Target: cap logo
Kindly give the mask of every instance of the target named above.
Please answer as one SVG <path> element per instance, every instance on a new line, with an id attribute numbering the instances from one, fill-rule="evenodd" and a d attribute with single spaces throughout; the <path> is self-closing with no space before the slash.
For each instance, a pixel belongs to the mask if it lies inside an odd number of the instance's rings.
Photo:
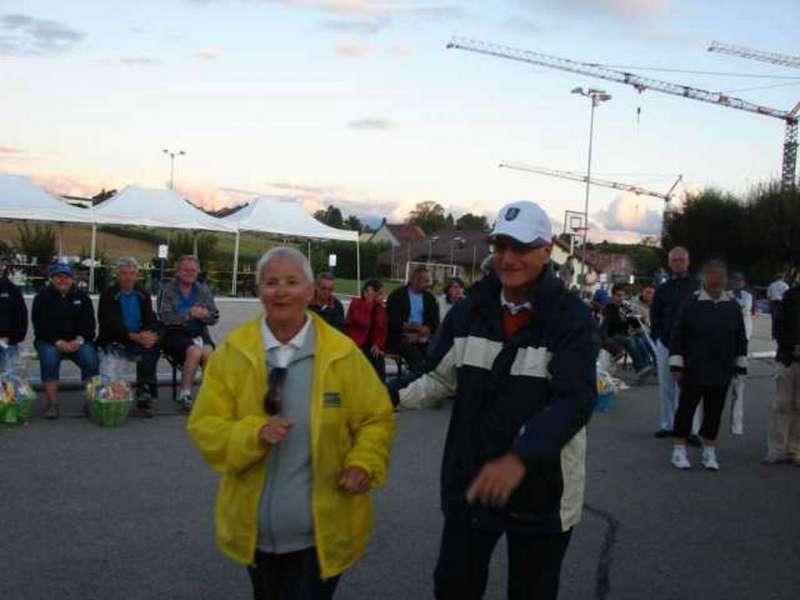
<path id="1" fill-rule="evenodd" d="M 520 212 L 520 209 L 516 207 L 510 207 L 512 208 L 508 208 L 505 214 L 505 220 L 508 221 L 512 221 L 516 219 Z"/>

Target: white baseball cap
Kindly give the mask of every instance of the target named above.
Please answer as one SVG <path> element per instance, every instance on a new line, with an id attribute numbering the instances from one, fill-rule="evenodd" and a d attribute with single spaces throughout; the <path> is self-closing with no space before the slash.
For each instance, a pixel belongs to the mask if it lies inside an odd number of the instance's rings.
<path id="1" fill-rule="evenodd" d="M 539 246 L 547 245 L 552 243 L 552 228 L 550 220 L 546 213 L 538 204 L 528 201 L 519 201 L 507 205 L 500 209 L 499 213 L 490 237 L 507 236 L 525 244 L 534 244 L 540 241 Z"/>

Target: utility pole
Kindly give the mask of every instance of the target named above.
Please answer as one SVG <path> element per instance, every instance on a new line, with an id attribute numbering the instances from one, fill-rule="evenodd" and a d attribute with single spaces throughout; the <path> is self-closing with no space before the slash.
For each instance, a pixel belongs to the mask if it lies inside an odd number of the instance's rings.
<path id="1" fill-rule="evenodd" d="M 185 156 L 186 152 L 183 150 L 175 151 L 171 151 L 167 148 L 163 149 L 163 153 L 169 156 L 170 160 L 170 179 L 169 188 L 174 190 L 174 168 L 175 158 L 178 156 Z"/>

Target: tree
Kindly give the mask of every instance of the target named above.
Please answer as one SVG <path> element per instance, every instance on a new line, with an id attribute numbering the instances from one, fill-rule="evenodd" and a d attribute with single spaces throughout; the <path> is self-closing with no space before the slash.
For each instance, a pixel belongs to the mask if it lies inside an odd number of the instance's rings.
<path id="1" fill-rule="evenodd" d="M 350 215 L 345 222 L 344 226 L 347 229 L 360 232 L 363 230 L 363 225 L 359 218 L 354 215 Z"/>
<path id="2" fill-rule="evenodd" d="M 432 201 L 424 201 L 426 202 L 417 203 L 415 207 L 411 212 L 406 223 L 419 226 L 426 234 L 430 234 L 445 228 L 447 222 L 444 209 L 441 205 Z"/>
<path id="3" fill-rule="evenodd" d="M 471 231 L 483 231 L 488 229 L 488 223 L 486 215 L 477 215 L 470 213 L 464 213 L 456 222 L 456 228 L 460 230 Z"/>
<path id="4" fill-rule="evenodd" d="M 661 245 L 667 249 L 679 244 L 689 248 L 693 265 L 698 266 L 711 257 L 723 258 L 731 267 L 744 270 L 754 283 L 762 285 L 769 283 L 776 273 L 791 265 L 797 265 L 800 254 L 800 191 L 796 188 L 782 189 L 778 183 L 758 186 L 744 199 L 713 189 L 704 191 L 696 198 L 686 203 L 682 212 L 670 214 Z"/>
<path id="5" fill-rule="evenodd" d="M 28 260 L 35 258 L 37 263 L 41 265 L 47 265 L 51 263 L 56 253 L 56 235 L 52 227 L 43 225 L 37 225 L 30 227 L 26 222 L 17 227 L 19 239 L 19 249 L 21 253 L 27 256 Z"/>
<path id="6" fill-rule="evenodd" d="M 326 225 L 340 229 L 344 229 L 345 227 L 343 216 L 340 210 L 333 205 L 329 205 L 325 210 L 319 210 L 315 212 L 313 216 L 318 220 Z"/>

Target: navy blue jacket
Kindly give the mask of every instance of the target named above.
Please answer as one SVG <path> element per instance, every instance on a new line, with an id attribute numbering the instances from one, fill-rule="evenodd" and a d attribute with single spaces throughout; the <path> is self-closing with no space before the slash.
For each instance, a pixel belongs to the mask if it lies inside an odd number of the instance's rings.
<path id="1" fill-rule="evenodd" d="M 18 287 L 6 277 L 1 277 L 0 282 L 0 337 L 8 337 L 10 345 L 16 345 L 23 341 L 27 333 L 28 321 L 28 313 L 23 296 Z"/>
<path id="2" fill-rule="evenodd" d="M 777 341 L 778 345 L 776 359 L 788 368 L 796 359 L 793 354 L 794 346 L 800 343 L 800 287 L 793 287 L 784 294 L 780 313 L 780 317 L 776 325 Z"/>
<path id="3" fill-rule="evenodd" d="M 59 340 L 71 341 L 80 336 L 87 342 L 94 342 L 96 325 L 95 316 L 92 302 L 88 295 L 74 287 L 63 297 L 52 285 L 49 285 L 35 296 L 32 309 L 32 319 L 36 341 L 42 341 L 52 344 Z"/>
<path id="4" fill-rule="evenodd" d="M 455 305 L 447 315 L 424 369 L 402 382 L 399 397 L 402 406 L 411 407 L 456 394 L 446 441 L 441 474 L 441 501 L 446 518 L 469 521 L 479 527 L 494 531 L 511 530 L 523 534 L 553 533 L 568 530 L 579 522 L 583 498 L 586 429 L 596 393 L 596 361 L 600 339 L 587 307 L 547 269 L 538 280 L 530 297 L 535 319 L 507 340 L 502 326 L 501 284 L 493 274 L 474 285 L 466 299 Z M 509 452 L 515 453 L 525 464 L 528 472 L 504 511 L 466 503 L 465 492 L 484 464 Z"/>
<path id="5" fill-rule="evenodd" d="M 684 370 L 684 381 L 691 384 L 706 386 L 727 387 L 736 370 L 747 369 L 747 341 L 741 307 L 733 296 L 726 293 L 722 299 L 716 302 L 711 299 L 706 292 L 701 290 L 697 292 L 681 306 L 674 324 L 670 345 L 670 357 L 669 362 L 671 370 L 680 369 Z"/>
<path id="6" fill-rule="evenodd" d="M 650 335 L 654 342 L 659 339 L 665 347 L 669 348 L 674 320 L 682 303 L 698 290 L 699 284 L 692 277 L 671 278 L 657 287 L 650 309 L 651 329 Z"/>

